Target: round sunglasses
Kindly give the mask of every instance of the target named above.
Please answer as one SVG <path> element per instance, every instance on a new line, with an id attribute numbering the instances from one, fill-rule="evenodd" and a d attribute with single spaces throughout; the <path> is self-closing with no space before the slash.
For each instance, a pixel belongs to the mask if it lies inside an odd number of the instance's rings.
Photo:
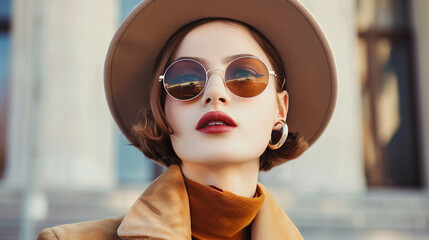
<path id="1" fill-rule="evenodd" d="M 159 77 L 159 81 L 163 81 L 164 88 L 169 95 L 177 100 L 186 101 L 191 100 L 199 96 L 204 90 L 208 81 L 208 73 L 215 70 L 224 71 L 219 69 L 214 69 L 206 70 L 204 66 L 199 62 L 193 59 L 179 59 L 171 64 L 166 70 L 164 74 Z M 269 71 L 266 65 L 256 57 L 247 56 L 237 58 L 230 62 L 225 69 L 223 79 L 225 86 L 234 94 L 240 97 L 246 98 L 255 97 L 264 91 L 269 81 L 269 75 L 277 76 L 274 71 Z"/>

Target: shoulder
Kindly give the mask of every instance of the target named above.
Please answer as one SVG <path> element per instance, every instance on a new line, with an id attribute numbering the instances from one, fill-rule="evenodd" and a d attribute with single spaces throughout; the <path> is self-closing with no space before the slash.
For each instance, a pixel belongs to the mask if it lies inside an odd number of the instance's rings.
<path id="1" fill-rule="evenodd" d="M 121 216 L 119 217 L 111 218 L 92 221 L 81 222 L 69 224 L 61 225 L 50 228 L 45 228 L 39 235 L 37 240 L 51 240 L 80 239 L 84 240 L 86 239 L 97 240 L 106 239 L 111 240 L 115 239 L 120 239 L 117 235 L 117 229 L 125 216 Z"/>

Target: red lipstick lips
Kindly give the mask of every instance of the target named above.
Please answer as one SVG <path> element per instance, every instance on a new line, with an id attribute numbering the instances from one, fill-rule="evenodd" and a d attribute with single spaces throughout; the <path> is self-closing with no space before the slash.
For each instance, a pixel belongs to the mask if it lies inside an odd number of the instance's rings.
<path id="1" fill-rule="evenodd" d="M 197 125 L 195 129 L 199 131 L 208 134 L 223 133 L 231 130 L 237 126 L 233 119 L 226 114 L 226 113 L 219 111 L 211 111 L 202 116 Z"/>

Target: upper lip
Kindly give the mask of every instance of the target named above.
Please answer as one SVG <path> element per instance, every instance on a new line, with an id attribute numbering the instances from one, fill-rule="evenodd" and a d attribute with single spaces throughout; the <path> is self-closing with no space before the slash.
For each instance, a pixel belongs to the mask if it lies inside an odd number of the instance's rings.
<path id="1" fill-rule="evenodd" d="M 203 115 L 199 121 L 196 127 L 197 130 L 202 128 L 206 126 L 209 122 L 214 121 L 221 121 L 230 126 L 236 127 L 237 126 L 233 119 L 226 114 L 226 113 L 219 111 L 212 111 Z"/>

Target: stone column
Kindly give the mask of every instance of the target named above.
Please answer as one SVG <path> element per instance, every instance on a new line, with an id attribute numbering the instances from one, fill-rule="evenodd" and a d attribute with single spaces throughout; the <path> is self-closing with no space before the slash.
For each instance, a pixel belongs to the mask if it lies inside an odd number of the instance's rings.
<path id="1" fill-rule="evenodd" d="M 415 40 L 416 67 L 414 66 L 417 71 L 417 83 L 418 105 L 419 117 L 420 127 L 419 125 L 420 132 L 421 152 L 423 184 L 429 189 L 429 109 L 428 105 L 429 101 L 429 67 L 428 69 L 429 61 L 429 16 L 427 12 L 429 9 L 429 1 L 419 0 L 413 0 L 411 3 L 411 11 L 412 23 Z"/>
<path id="2" fill-rule="evenodd" d="M 9 128 L 10 155 L 8 161 L 9 167 L 4 185 L 8 187 L 21 189 L 33 183 L 39 188 L 50 189 L 102 190 L 113 188 L 116 183 L 116 166 L 114 124 L 105 99 L 103 80 L 104 58 L 112 36 L 119 23 L 119 6 L 117 0 L 54 0 L 15 0 L 13 8 L 13 33 L 11 97 Z"/>
<path id="3" fill-rule="evenodd" d="M 338 99 L 334 114 L 328 127 L 316 143 L 299 158 L 273 169 L 267 173 L 261 174 L 261 180 L 268 185 L 281 187 L 285 189 L 308 192 L 358 192 L 365 189 L 363 165 L 361 119 L 362 119 L 360 89 L 357 61 L 357 46 L 356 3 L 352 0 L 332 0 L 328 1 L 312 0 L 302 0 L 301 2 L 311 11 L 324 30 L 331 45 L 336 60 L 338 75 Z"/>

